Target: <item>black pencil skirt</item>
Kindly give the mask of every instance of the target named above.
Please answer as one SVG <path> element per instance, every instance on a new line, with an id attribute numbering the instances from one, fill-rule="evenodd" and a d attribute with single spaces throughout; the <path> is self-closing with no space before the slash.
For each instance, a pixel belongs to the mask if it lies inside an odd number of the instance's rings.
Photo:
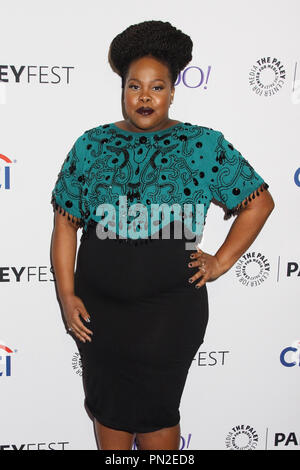
<path id="1" fill-rule="evenodd" d="M 75 294 L 81 298 L 90 316 L 90 323 L 83 322 L 93 333 L 91 342 L 75 339 L 81 356 L 86 407 L 97 421 L 110 428 L 135 433 L 145 433 L 177 425 L 180 420 L 179 407 L 189 368 L 197 351 L 203 342 L 208 320 L 208 298 L 206 284 L 199 289 L 195 289 L 196 282 L 189 284 L 188 279 L 199 270 L 188 266 L 192 251 L 185 248 L 185 239 L 158 239 L 136 244 L 112 239 L 101 240 L 97 236 L 95 226 L 91 226 L 86 237 L 82 237 L 78 251 L 75 275 Z"/>

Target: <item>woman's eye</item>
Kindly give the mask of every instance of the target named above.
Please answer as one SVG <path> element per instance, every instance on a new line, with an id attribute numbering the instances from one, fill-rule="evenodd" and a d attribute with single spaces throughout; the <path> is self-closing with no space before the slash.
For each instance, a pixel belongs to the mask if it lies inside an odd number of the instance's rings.
<path id="1" fill-rule="evenodd" d="M 137 89 L 138 87 L 138 85 L 131 84 L 130 86 L 129 84 L 129 88 Z M 152 88 L 157 89 L 163 90 L 162 89 L 164 88 L 161 86 L 156 86 Z"/>

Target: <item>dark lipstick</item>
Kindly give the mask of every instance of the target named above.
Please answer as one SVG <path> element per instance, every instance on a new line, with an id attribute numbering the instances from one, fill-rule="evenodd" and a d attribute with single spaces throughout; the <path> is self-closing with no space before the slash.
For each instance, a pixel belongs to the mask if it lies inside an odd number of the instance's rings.
<path id="1" fill-rule="evenodd" d="M 155 111 L 152 108 L 148 107 L 141 107 L 137 109 L 137 112 L 142 115 L 145 116 L 147 116 L 153 113 Z"/>

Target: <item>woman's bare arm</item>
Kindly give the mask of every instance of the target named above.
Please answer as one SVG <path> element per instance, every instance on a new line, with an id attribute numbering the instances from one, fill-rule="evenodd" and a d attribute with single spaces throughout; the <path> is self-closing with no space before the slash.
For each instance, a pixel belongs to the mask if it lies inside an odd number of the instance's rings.
<path id="1" fill-rule="evenodd" d="M 223 273 L 229 270 L 242 255 L 252 244 L 258 235 L 275 206 L 273 199 L 268 190 L 266 190 L 250 202 L 247 206 L 243 208 L 237 216 L 232 225 L 224 242 L 218 250 L 215 255 L 222 269 Z"/>
<path id="2" fill-rule="evenodd" d="M 73 331 L 77 338 L 84 342 L 91 341 L 90 335 L 94 333 L 82 323 L 80 317 L 84 319 L 86 322 L 90 322 L 90 316 L 81 298 L 75 295 L 74 282 L 74 270 L 77 247 L 77 234 L 78 226 L 75 221 L 79 219 L 73 218 L 74 222 L 61 214 L 55 210 L 55 219 L 51 250 L 52 260 L 58 293 L 62 304 L 65 318 L 67 323 L 67 327 Z"/>
<path id="3" fill-rule="evenodd" d="M 191 262 L 187 265 L 192 268 L 199 268 L 195 274 L 191 272 L 192 276 L 188 281 L 192 283 L 200 278 L 202 279 L 194 286 L 200 288 L 208 281 L 213 281 L 230 269 L 234 264 L 251 245 L 256 238 L 275 206 L 273 199 L 268 190 L 266 190 L 241 209 L 233 223 L 224 242 L 218 250 L 215 255 L 211 255 L 198 248 L 196 252 L 190 254 Z"/>
<path id="4" fill-rule="evenodd" d="M 78 227 L 70 220 L 65 216 L 64 216 L 57 211 L 55 211 L 55 218 L 51 250 L 52 260 L 56 281 L 59 296 L 61 301 L 67 296 L 74 295 L 74 270 L 77 245 L 77 233 Z"/>

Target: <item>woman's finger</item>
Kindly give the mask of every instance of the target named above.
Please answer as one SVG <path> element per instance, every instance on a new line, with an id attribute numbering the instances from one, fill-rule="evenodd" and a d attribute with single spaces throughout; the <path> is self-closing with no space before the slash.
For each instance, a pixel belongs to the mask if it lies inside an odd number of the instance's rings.
<path id="1" fill-rule="evenodd" d="M 73 320 L 73 325 L 77 327 L 81 333 L 81 334 L 92 335 L 93 335 L 93 332 L 84 326 L 80 319 L 78 318 Z"/>
<path id="2" fill-rule="evenodd" d="M 195 288 L 198 288 L 205 284 L 209 279 L 210 277 L 209 269 L 207 267 L 203 266 L 201 268 L 200 266 L 198 273 L 195 275 L 198 277 L 194 280 L 198 280 L 200 277 L 202 278 L 200 282 L 198 282 L 195 284 Z"/>
<path id="3" fill-rule="evenodd" d="M 86 341 L 85 340 L 91 341 L 91 340 L 90 336 L 81 329 L 78 325 L 74 324 L 73 325 L 72 327 L 75 334 L 78 335 L 79 339 Z"/>
<path id="4" fill-rule="evenodd" d="M 202 278 L 200 282 L 195 285 L 195 288 L 199 288 L 201 287 L 208 281 L 209 277 L 206 273 Z"/>
<path id="5" fill-rule="evenodd" d="M 201 266 L 206 264 L 206 262 L 204 258 L 200 258 L 200 256 L 197 260 L 189 262 L 188 266 L 190 267 L 194 267 Z"/>
<path id="6" fill-rule="evenodd" d="M 82 317 L 86 322 L 90 322 L 90 316 L 83 306 L 81 307 L 77 307 L 76 309 Z"/>
<path id="7" fill-rule="evenodd" d="M 85 342 L 85 338 L 81 335 L 80 330 L 79 331 L 75 325 L 72 325 L 71 328 L 68 324 L 68 333 L 73 334 L 79 339 L 80 339 L 80 340 Z"/>
<path id="8" fill-rule="evenodd" d="M 74 313 L 73 320 L 74 318 L 79 321 L 83 328 L 85 328 L 85 327 L 82 322 L 81 323 L 80 317 L 85 321 L 89 323 L 90 321 L 90 316 L 83 307 L 76 307 L 76 309 Z"/>
<path id="9" fill-rule="evenodd" d="M 198 252 L 193 252 L 190 256 L 191 259 L 196 259 L 204 255 L 204 252 L 200 251 L 202 252 L 196 251 Z"/>
<path id="10" fill-rule="evenodd" d="M 189 278 L 189 282 L 192 283 L 199 279 L 201 277 L 207 274 L 206 271 L 207 267 L 206 269 L 204 266 L 198 269 L 197 273 L 196 273 L 192 276 Z"/>
<path id="11" fill-rule="evenodd" d="M 75 336 L 81 341 L 85 343 L 86 342 L 86 338 L 84 338 L 81 334 L 76 331 L 74 331 Z"/>

